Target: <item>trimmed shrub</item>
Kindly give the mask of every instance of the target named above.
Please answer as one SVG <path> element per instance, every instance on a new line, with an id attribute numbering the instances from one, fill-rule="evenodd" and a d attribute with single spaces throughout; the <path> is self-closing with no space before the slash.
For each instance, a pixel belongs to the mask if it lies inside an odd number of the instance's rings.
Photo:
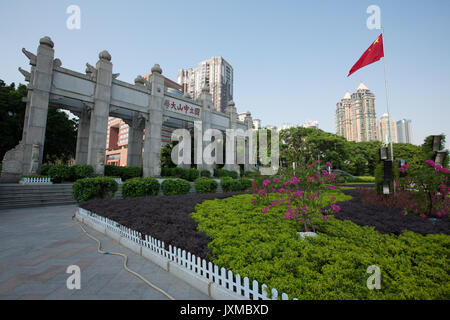
<path id="1" fill-rule="evenodd" d="M 114 177 L 120 177 L 120 168 L 122 167 L 111 165 L 105 165 L 104 168 L 104 174 L 105 176 Z"/>
<path id="2" fill-rule="evenodd" d="M 188 175 L 188 179 L 187 180 L 191 181 L 195 181 L 199 176 L 199 171 L 197 169 L 193 168 L 191 168 L 190 170 L 189 168 L 187 175 Z"/>
<path id="3" fill-rule="evenodd" d="M 79 164 L 71 167 L 72 172 L 74 180 L 76 180 L 91 177 L 93 176 L 93 172 L 94 172 L 93 168 L 91 165 L 83 164 Z"/>
<path id="4" fill-rule="evenodd" d="M 86 178 L 77 180 L 73 185 L 72 190 L 73 198 L 78 201 L 86 201 L 91 199 L 102 198 L 112 198 L 118 189 L 118 184 L 113 178 L 107 177 L 96 177 L 94 178 Z"/>
<path id="5" fill-rule="evenodd" d="M 160 188 L 160 184 L 155 178 L 149 177 L 143 178 L 133 178 L 128 180 L 123 183 L 122 188 L 122 195 L 124 198 L 129 197 L 135 197 L 153 195 L 158 195 Z"/>
<path id="6" fill-rule="evenodd" d="M 188 180 L 189 176 L 189 170 L 181 167 L 175 167 L 177 168 L 173 168 L 173 173 L 172 175 L 178 178 L 185 179 L 183 180 Z"/>
<path id="7" fill-rule="evenodd" d="M 67 181 L 71 180 L 72 176 L 72 171 L 67 165 L 63 164 L 58 164 L 51 166 L 48 171 L 48 176 L 50 176 L 53 183 L 60 183 L 63 181 Z"/>
<path id="8" fill-rule="evenodd" d="M 217 191 L 218 183 L 214 180 L 209 178 L 203 177 L 196 179 L 194 183 L 196 193 L 214 193 Z"/>
<path id="9" fill-rule="evenodd" d="M 201 170 L 200 172 L 200 176 L 203 177 L 209 177 L 207 178 L 211 177 L 211 174 L 209 170 Z"/>
<path id="10" fill-rule="evenodd" d="M 115 177 L 119 177 L 124 181 L 131 178 L 140 177 L 142 176 L 142 168 L 140 167 L 126 167 L 109 165 L 105 165 L 105 170 L 104 172 L 105 176 Z"/>
<path id="11" fill-rule="evenodd" d="M 252 184 L 252 180 L 248 178 L 242 178 L 239 180 L 242 188 L 241 191 L 245 191 L 251 188 Z"/>
<path id="12" fill-rule="evenodd" d="M 173 176 L 174 172 L 174 168 L 170 168 L 164 167 L 162 168 L 161 169 L 161 176 L 164 177 L 168 177 Z"/>
<path id="13" fill-rule="evenodd" d="M 142 168 L 140 167 L 121 167 L 121 173 L 120 177 L 121 177 L 124 182 L 125 180 L 137 177 L 142 177 Z"/>
<path id="14" fill-rule="evenodd" d="M 50 170 L 51 165 L 47 164 L 42 164 L 41 169 L 40 175 L 45 176 L 49 175 L 48 174 L 49 168 Z"/>
<path id="15" fill-rule="evenodd" d="M 161 184 L 161 188 L 164 195 L 173 195 L 186 194 L 189 192 L 190 188 L 190 184 L 187 180 L 176 178 L 178 179 L 167 179 Z"/>
<path id="16" fill-rule="evenodd" d="M 217 168 L 215 168 L 214 171 L 214 176 L 219 178 L 224 177 L 230 177 L 234 179 L 237 179 L 238 175 L 239 174 L 235 171 L 231 171 L 223 169 Z"/>
<path id="17" fill-rule="evenodd" d="M 256 177 L 260 176 L 260 172 L 257 170 L 253 171 L 244 171 L 242 175 L 243 176 L 249 178 Z"/>
<path id="18" fill-rule="evenodd" d="M 230 192 L 231 190 L 231 185 L 234 180 L 230 177 L 223 177 L 220 179 L 221 187 L 223 192 Z"/>
<path id="19" fill-rule="evenodd" d="M 221 179 L 221 185 L 222 189 L 224 192 L 228 192 L 232 191 L 234 192 L 239 191 L 243 191 L 247 190 L 252 186 L 252 182 L 251 179 L 246 178 L 242 178 L 238 180 L 236 180 L 230 177 L 224 177 L 222 178 Z"/>

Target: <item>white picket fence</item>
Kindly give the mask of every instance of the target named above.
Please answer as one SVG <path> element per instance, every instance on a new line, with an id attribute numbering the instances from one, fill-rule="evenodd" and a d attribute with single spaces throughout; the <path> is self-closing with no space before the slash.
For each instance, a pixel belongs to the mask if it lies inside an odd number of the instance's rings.
<path id="1" fill-rule="evenodd" d="M 126 227 L 114 221 L 91 212 L 80 207 L 78 212 L 82 217 L 100 225 L 124 237 L 141 246 L 149 249 L 153 252 L 166 259 L 179 265 L 201 277 L 218 285 L 242 297 L 252 300 L 276 300 L 280 298 L 277 290 L 273 288 L 271 291 L 271 297 L 268 296 L 267 287 L 265 284 L 259 285 L 258 281 L 252 280 L 251 286 L 248 277 L 241 278 L 239 274 L 234 275 L 232 271 L 224 268 L 220 268 L 216 265 L 181 249 L 171 245 L 169 245 L 167 250 L 164 242 L 156 239 L 147 235 L 143 237 L 141 233 Z M 281 300 L 289 300 L 288 294 L 282 293 Z"/>
<path id="2" fill-rule="evenodd" d="M 50 177 L 23 177 L 20 182 L 22 184 L 52 184 L 51 179 Z"/>

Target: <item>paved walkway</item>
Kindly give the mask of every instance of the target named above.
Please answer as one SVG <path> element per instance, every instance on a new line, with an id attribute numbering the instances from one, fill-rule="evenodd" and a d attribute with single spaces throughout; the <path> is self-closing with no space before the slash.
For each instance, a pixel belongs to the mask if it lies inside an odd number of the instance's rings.
<path id="1" fill-rule="evenodd" d="M 97 253 L 97 243 L 87 237 L 71 218 L 76 209 L 76 205 L 0 210 L 0 299 L 168 299 L 166 297 L 123 269 L 122 257 L 118 256 L 104 255 Z M 130 269 L 139 273 L 151 282 L 167 292 L 176 299 L 209 299 L 209 297 L 147 260 L 92 229 L 85 227 L 88 232 L 100 240 L 104 249 L 124 253 L 129 257 L 128 264 Z M 66 272 L 68 265 L 78 265 L 81 270 L 81 289 L 67 290 L 66 281 L 71 275 Z"/>

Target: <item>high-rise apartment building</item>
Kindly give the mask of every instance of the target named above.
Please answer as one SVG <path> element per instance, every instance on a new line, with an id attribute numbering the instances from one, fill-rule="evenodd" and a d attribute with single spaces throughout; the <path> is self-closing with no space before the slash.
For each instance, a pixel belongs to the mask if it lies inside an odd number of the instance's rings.
<path id="1" fill-rule="evenodd" d="M 225 112 L 228 102 L 232 100 L 233 92 L 233 69 L 229 63 L 220 56 L 218 57 L 213 57 L 210 59 L 199 63 L 197 68 L 182 69 L 178 71 L 178 83 L 182 86 L 184 94 L 189 93 L 192 98 L 195 99 L 201 94 L 201 91 L 204 86 L 209 86 L 212 97 L 215 110 L 222 112 Z"/>
<path id="2" fill-rule="evenodd" d="M 411 120 L 403 119 L 398 121 L 397 120 L 396 127 L 398 142 L 401 143 L 412 143 Z"/>
<path id="3" fill-rule="evenodd" d="M 350 141 L 357 141 L 355 142 L 377 140 L 377 128 L 375 106 L 375 95 L 361 82 L 355 93 L 351 94 L 348 91 L 341 100 L 341 101 L 336 104 L 335 121 L 336 119 L 336 133 Z"/>
<path id="4" fill-rule="evenodd" d="M 386 144 L 390 143 L 389 136 L 390 133 L 391 139 L 392 143 L 396 143 L 398 142 L 397 137 L 397 133 L 395 120 L 391 117 L 390 118 L 386 112 L 385 114 L 383 114 L 378 122 L 378 136 L 379 140 Z"/>

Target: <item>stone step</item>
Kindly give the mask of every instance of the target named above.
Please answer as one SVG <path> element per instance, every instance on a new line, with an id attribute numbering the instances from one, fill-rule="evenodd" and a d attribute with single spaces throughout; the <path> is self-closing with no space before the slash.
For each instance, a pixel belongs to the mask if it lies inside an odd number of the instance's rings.
<path id="1" fill-rule="evenodd" d="M 47 194 L 45 194 L 33 193 L 30 193 L 26 194 L 8 194 L 0 195 L 0 201 L 11 201 L 23 199 L 31 199 L 33 198 L 46 199 L 66 198 L 71 199 L 73 194 L 69 193 Z"/>
<path id="2" fill-rule="evenodd" d="M 0 210 L 11 209 L 18 208 L 33 207 L 50 206 L 65 205 L 76 204 L 76 201 L 72 200 L 73 201 L 66 201 L 60 200 L 62 201 L 55 201 L 35 202 L 26 202 L 14 203 L 10 203 L 7 205 L 0 204 Z"/>
<path id="3" fill-rule="evenodd" d="M 73 200 L 72 195 L 62 195 L 49 197 L 45 195 L 27 195 L 29 196 L 17 197 L 0 198 L 0 204 L 3 203 L 15 202 L 26 201 L 44 201 L 65 200 Z"/>

